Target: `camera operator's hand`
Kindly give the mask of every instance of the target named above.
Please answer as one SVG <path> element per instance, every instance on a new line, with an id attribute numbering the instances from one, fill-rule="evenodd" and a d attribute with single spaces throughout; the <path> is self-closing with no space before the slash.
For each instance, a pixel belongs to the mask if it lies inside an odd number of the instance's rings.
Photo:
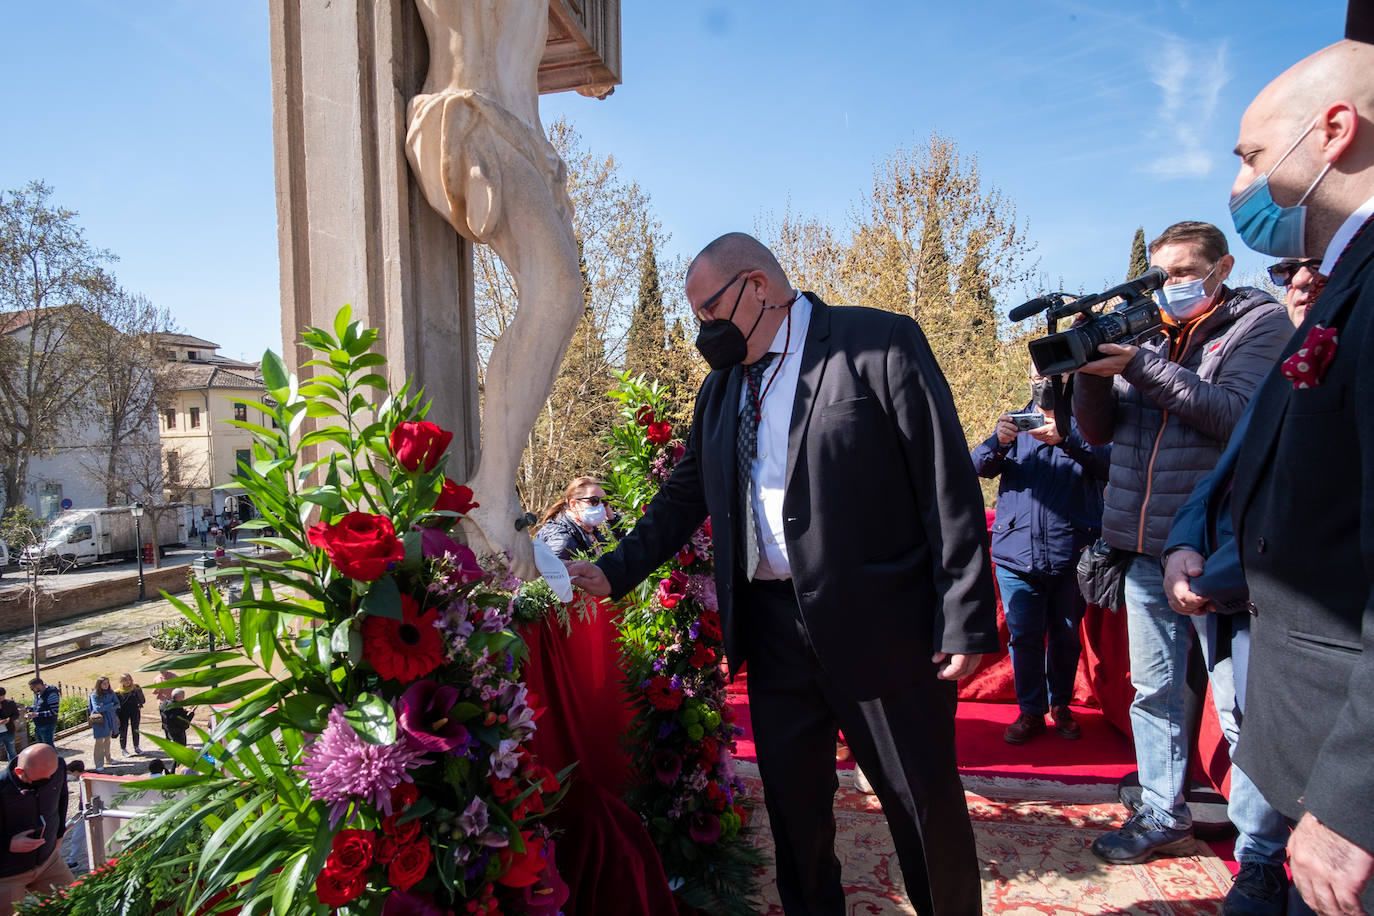
<path id="1" fill-rule="evenodd" d="M 1167 598 L 1172 609 L 1181 614 L 1192 616 L 1199 616 L 1206 613 L 1210 603 L 1207 599 L 1194 593 L 1191 588 L 1191 580 L 1203 574 L 1205 560 L 1201 554 L 1191 549 L 1183 548 L 1170 552 L 1165 565 L 1163 582 Z"/>
<path id="2" fill-rule="evenodd" d="M 1040 442 L 1050 445 L 1056 445 L 1063 441 L 1065 437 L 1058 433 L 1056 420 L 1052 411 L 1043 411 L 1044 425 L 1027 431 L 1030 436 Z"/>
<path id="3" fill-rule="evenodd" d="M 1019 432 L 1019 430 L 1015 423 L 1011 418 L 1009 414 L 1004 414 L 999 417 L 995 431 L 996 436 L 1000 444 L 1006 445 L 1014 441 Z"/>
<path id="4" fill-rule="evenodd" d="M 1108 377 L 1120 374 L 1126 366 L 1135 356 L 1139 348 L 1133 345 L 1126 345 L 1105 343 L 1098 346 L 1098 351 L 1106 355 L 1102 358 L 1087 362 L 1076 371 L 1102 377 Z"/>

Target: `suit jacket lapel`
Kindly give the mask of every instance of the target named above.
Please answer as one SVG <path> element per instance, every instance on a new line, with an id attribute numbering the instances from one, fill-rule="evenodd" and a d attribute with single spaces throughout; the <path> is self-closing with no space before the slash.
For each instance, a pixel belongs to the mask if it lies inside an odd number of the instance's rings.
<path id="1" fill-rule="evenodd" d="M 737 455 L 737 445 L 741 390 L 743 382 L 743 367 L 737 364 L 730 372 L 726 383 L 721 413 L 720 433 L 716 446 L 718 450 L 719 466 L 725 477 L 725 489 L 732 514 L 737 512 L 740 504 L 738 488 Z M 732 535 L 735 529 L 731 526 Z"/>
<path id="2" fill-rule="evenodd" d="M 1279 371 L 1283 362 L 1301 347 L 1310 329 L 1318 325 L 1329 327 L 1359 293 L 1359 282 L 1363 276 L 1367 262 L 1374 256 L 1374 229 L 1366 228 L 1341 258 L 1335 274 L 1323 290 L 1304 323 L 1285 347 L 1276 363 L 1257 391 L 1248 429 L 1245 435 L 1245 447 L 1238 457 L 1234 482 L 1232 510 L 1237 537 L 1243 536 L 1240 525 L 1263 470 L 1268 464 L 1287 410 L 1293 383 Z"/>
<path id="3" fill-rule="evenodd" d="M 827 362 L 826 357 L 829 352 L 830 320 L 830 307 L 813 294 L 805 293 L 812 302 L 812 311 L 807 337 L 802 350 L 797 386 L 790 423 L 784 492 L 790 489 L 791 481 L 800 449 L 811 415 Z"/>

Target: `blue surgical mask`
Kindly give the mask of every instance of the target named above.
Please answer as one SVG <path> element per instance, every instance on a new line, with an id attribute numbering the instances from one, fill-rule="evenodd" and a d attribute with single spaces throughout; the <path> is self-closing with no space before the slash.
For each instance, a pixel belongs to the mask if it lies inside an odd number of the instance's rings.
<path id="1" fill-rule="evenodd" d="M 1204 278 L 1163 286 L 1156 295 L 1160 309 L 1178 322 L 1186 322 L 1201 313 L 1212 298 L 1205 290 L 1205 282 L 1215 272 L 1216 264 Z"/>
<path id="2" fill-rule="evenodd" d="M 1284 258 L 1306 258 L 1305 224 L 1307 211 L 1304 202 L 1331 168 L 1332 163 L 1328 162 L 1297 203 L 1291 207 L 1281 207 L 1273 199 L 1269 190 L 1268 179 L 1278 167 L 1316 126 L 1315 121 L 1298 138 L 1270 169 L 1267 173 L 1259 176 L 1243 191 L 1230 201 L 1230 208 L 1237 231 L 1247 246 L 1262 253 Z"/>

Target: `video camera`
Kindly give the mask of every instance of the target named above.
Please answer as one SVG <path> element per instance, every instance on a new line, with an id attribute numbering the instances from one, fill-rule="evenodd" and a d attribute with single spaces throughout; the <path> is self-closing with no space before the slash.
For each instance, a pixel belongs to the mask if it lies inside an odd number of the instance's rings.
<path id="1" fill-rule="evenodd" d="M 1049 377 L 1075 371 L 1088 362 L 1101 356 L 1097 349 L 1101 344 L 1127 341 L 1158 328 L 1162 323 L 1159 308 L 1146 294 L 1161 287 L 1167 279 L 1165 271 L 1158 267 L 1152 267 L 1136 278 L 1100 293 L 1076 299 L 1065 293 L 1051 293 L 1026 302 L 1009 313 L 1010 321 L 1017 322 L 1047 309 L 1048 323 L 1075 314 L 1083 314 L 1088 319 L 1060 333 L 1053 333 L 1028 343 L 1028 350 L 1039 375 Z M 1116 298 L 1126 300 L 1111 312 L 1092 314 L 1091 308 Z"/>

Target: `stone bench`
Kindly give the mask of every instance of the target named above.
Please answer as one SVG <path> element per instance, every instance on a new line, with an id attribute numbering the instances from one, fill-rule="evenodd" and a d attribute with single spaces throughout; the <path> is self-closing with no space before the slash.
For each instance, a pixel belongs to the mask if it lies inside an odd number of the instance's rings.
<path id="1" fill-rule="evenodd" d="M 53 649 L 72 645 L 76 651 L 90 649 L 95 638 L 101 635 L 102 631 L 98 630 L 81 630 L 42 639 L 35 646 L 35 661 L 44 661 L 53 653 Z"/>

